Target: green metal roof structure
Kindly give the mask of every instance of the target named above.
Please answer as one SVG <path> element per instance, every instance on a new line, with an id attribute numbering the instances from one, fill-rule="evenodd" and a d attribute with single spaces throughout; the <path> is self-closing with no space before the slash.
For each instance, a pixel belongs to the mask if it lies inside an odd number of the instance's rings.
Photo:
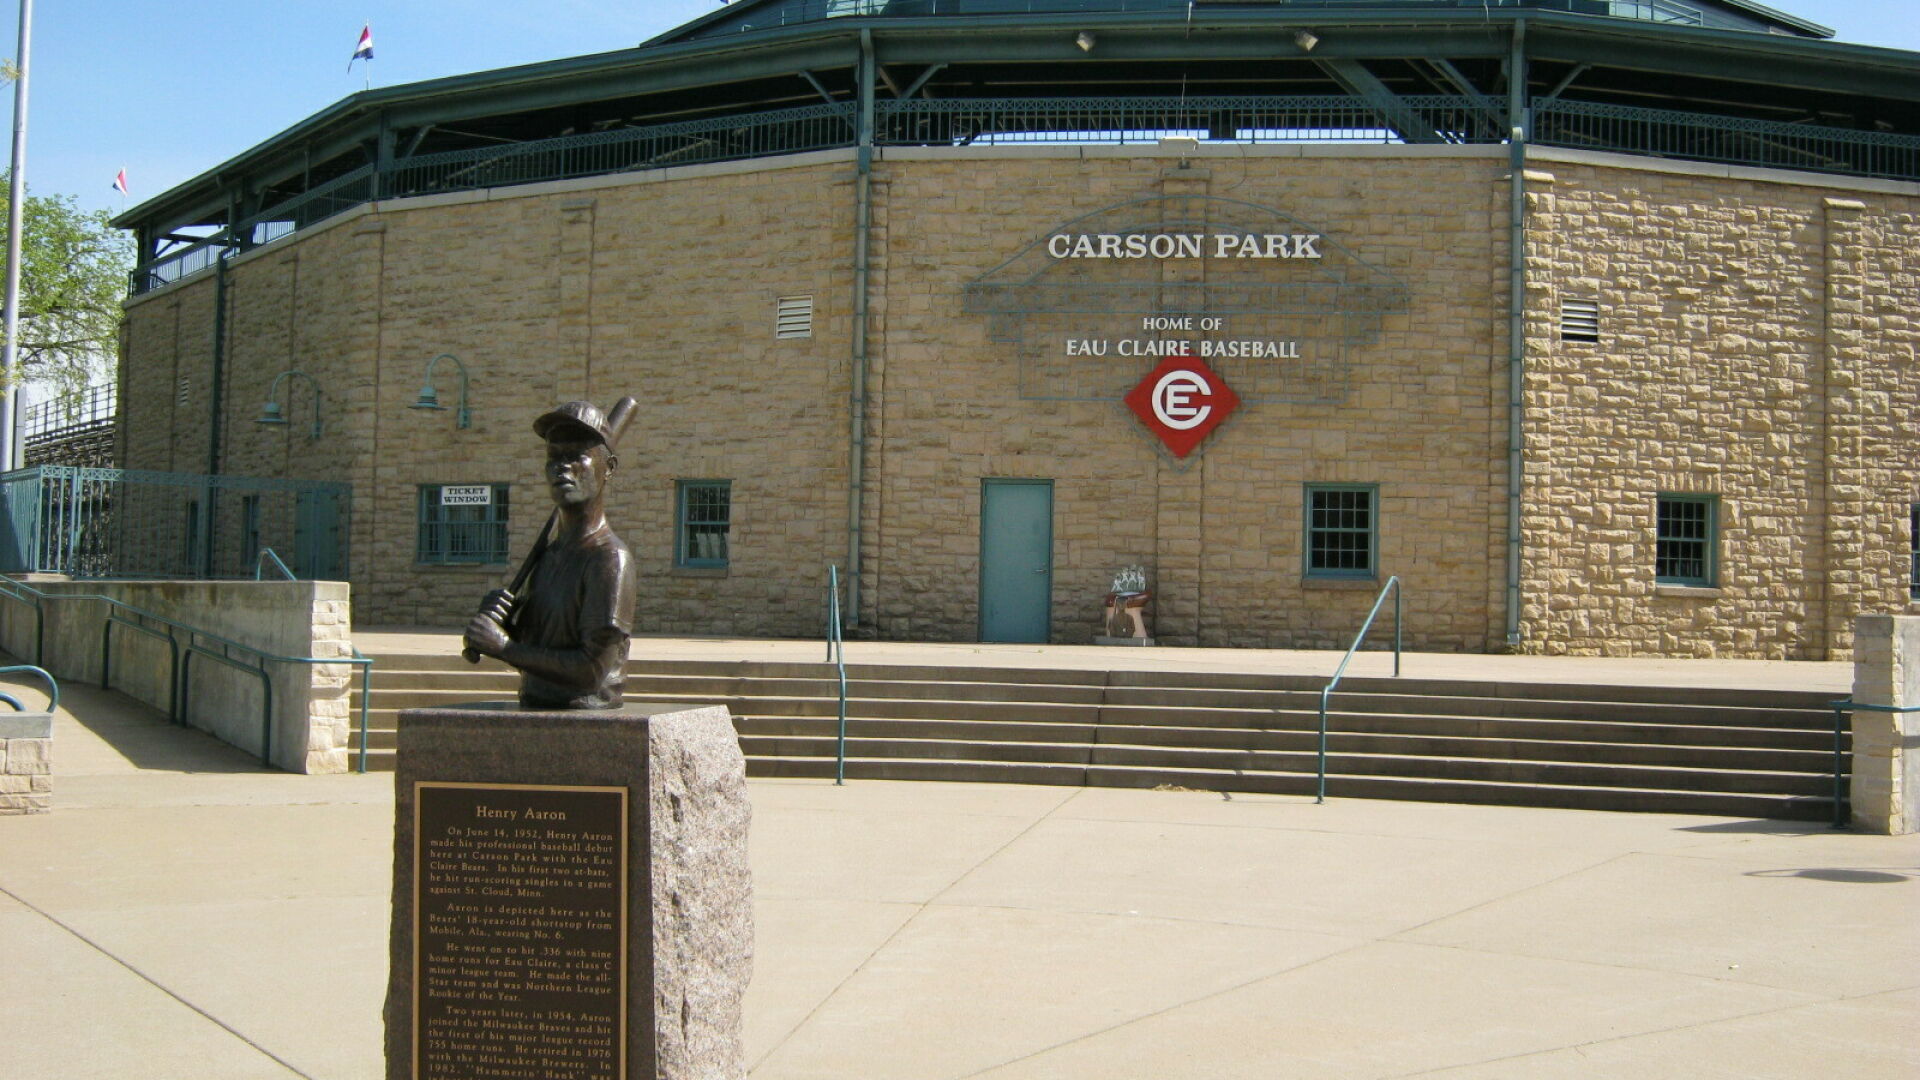
<path id="1" fill-rule="evenodd" d="M 738 0 L 635 48 L 359 92 L 115 219 L 139 237 L 138 293 L 368 200 L 823 149 L 1056 142 L 1149 142 L 1171 135 L 1225 143 L 1300 142 L 1504 143 L 1513 138 L 1510 105 L 1520 105 L 1533 144 L 1920 182 L 1920 54 L 1832 42 L 1830 30 L 1747 0 Z"/>

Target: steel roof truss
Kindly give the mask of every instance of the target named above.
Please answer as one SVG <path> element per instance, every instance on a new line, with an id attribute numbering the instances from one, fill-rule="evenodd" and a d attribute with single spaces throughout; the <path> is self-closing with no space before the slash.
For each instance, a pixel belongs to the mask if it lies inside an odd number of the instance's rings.
<path id="1" fill-rule="evenodd" d="M 812 86 L 826 104 L 837 104 L 836 98 L 832 95 L 812 72 L 804 69 L 797 73 Z"/>
<path id="2" fill-rule="evenodd" d="M 1407 143 L 1438 143 L 1447 141 L 1366 67 L 1357 61 L 1338 58 L 1327 58 L 1314 61 L 1332 78 L 1351 94 L 1368 102 L 1374 109 L 1385 126 L 1394 131 Z"/>
<path id="3" fill-rule="evenodd" d="M 910 99 L 917 93 L 921 93 L 934 75 L 947 67 L 946 63 L 937 63 L 929 66 L 907 87 L 906 91 L 898 96 L 903 99 Z M 931 98 L 931 93 L 926 93 L 926 97 Z"/>

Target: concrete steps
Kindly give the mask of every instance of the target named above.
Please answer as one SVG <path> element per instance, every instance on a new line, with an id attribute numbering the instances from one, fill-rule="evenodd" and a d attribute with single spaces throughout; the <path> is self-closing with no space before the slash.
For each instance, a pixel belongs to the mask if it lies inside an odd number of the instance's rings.
<path id="1" fill-rule="evenodd" d="M 1831 816 L 1832 721 L 1824 693 L 1420 679 L 1349 678 L 1330 702 L 1329 795 L 1819 819 Z M 1232 673 L 854 665 L 848 668 L 847 776 L 859 778 L 984 781 L 1309 794 L 1314 790 L 1320 677 Z M 837 679 L 827 664 L 673 661 L 629 665 L 628 699 L 658 703 L 725 704 L 734 715 L 751 776 L 833 776 L 838 730 Z M 394 726 L 400 709 L 513 697 L 518 675 L 492 662 L 476 669 L 452 656 L 376 656 L 370 713 L 369 768 L 392 768 Z"/>

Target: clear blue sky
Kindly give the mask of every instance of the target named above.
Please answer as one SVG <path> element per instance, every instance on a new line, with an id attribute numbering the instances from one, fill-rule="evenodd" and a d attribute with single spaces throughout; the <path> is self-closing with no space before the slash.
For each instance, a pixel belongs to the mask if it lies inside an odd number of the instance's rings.
<path id="1" fill-rule="evenodd" d="M 73 195 L 84 208 L 122 209 L 122 199 L 109 188 L 116 170 L 127 167 L 132 191 L 129 206 L 201 173 L 365 85 L 364 64 L 346 65 L 363 23 L 371 22 L 375 40 L 374 85 L 386 86 L 455 74 L 625 48 L 715 9 L 714 0 L 364 0 L 358 7 L 298 0 L 140 0 L 41 0 L 35 6 L 27 177 L 34 193 Z M 1920 51 L 1920 0 L 1769 0 L 1771 6 L 1834 28 L 1842 41 Z M 0 56 L 15 54 L 18 0 L 0 0 L 5 35 Z"/>

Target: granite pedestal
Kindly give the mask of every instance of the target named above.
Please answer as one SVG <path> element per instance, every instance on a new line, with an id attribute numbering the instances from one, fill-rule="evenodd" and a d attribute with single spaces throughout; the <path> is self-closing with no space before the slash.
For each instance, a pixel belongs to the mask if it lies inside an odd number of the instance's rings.
<path id="1" fill-rule="evenodd" d="M 390 977 L 386 1011 L 387 1080 L 638 1080 L 731 1080 L 745 1075 L 740 1006 L 750 973 L 752 938 L 744 761 L 726 708 L 631 704 L 615 711 L 530 711 L 512 702 L 488 702 L 444 708 L 405 710 L 399 716 Z"/>

